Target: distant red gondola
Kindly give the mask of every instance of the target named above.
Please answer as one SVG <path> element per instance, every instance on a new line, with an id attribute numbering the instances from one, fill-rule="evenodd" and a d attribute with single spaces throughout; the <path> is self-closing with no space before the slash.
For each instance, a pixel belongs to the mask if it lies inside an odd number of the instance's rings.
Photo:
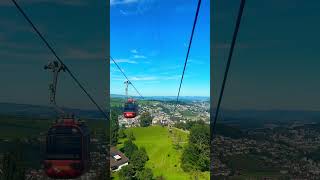
<path id="1" fill-rule="evenodd" d="M 124 104 L 123 112 L 123 116 L 126 118 L 135 118 L 137 116 L 138 110 L 138 106 L 136 102 L 137 101 L 135 101 L 131 98 L 129 98 L 128 93 L 128 85 L 132 83 L 130 81 L 126 81 L 124 82 L 126 86 L 125 88 L 125 92 L 127 99 L 127 100 Z"/>
<path id="2" fill-rule="evenodd" d="M 125 118 L 135 118 L 137 116 L 138 110 L 138 106 L 136 102 L 137 101 L 132 100 L 134 99 L 129 98 L 125 104 L 124 103 L 124 107 L 123 114 Z"/>

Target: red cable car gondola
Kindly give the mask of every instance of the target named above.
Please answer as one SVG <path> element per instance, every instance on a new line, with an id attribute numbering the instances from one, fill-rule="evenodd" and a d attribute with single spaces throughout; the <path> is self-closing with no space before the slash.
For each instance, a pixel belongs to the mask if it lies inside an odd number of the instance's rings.
<path id="1" fill-rule="evenodd" d="M 89 147 L 90 141 L 90 133 L 88 128 L 86 124 L 75 120 L 74 118 L 64 118 L 57 122 L 49 129 L 46 140 L 46 158 L 44 161 L 44 170 L 48 177 L 65 179 L 78 177 L 85 173 L 89 169 L 90 159 Z"/>
<path id="2" fill-rule="evenodd" d="M 132 100 L 134 99 L 129 98 L 125 104 L 124 103 L 124 107 L 123 114 L 125 118 L 135 118 L 137 116 L 138 110 L 138 106 L 136 102 L 137 101 Z"/>
<path id="3" fill-rule="evenodd" d="M 127 99 L 127 100 L 124 104 L 123 112 L 123 116 L 126 118 L 135 118 L 137 115 L 138 111 L 138 107 L 137 103 L 133 99 L 128 97 L 128 85 L 132 83 L 128 80 L 124 82 L 126 86 L 125 91 Z"/>
<path id="4" fill-rule="evenodd" d="M 55 178 L 64 179 L 75 178 L 80 176 L 84 174 L 89 169 L 90 161 L 90 153 L 89 149 L 90 141 L 90 133 L 88 127 L 84 122 L 76 120 L 73 115 L 70 117 L 66 117 L 64 111 L 57 106 L 55 100 L 56 90 L 58 75 L 61 70 L 65 71 L 65 67 L 57 61 L 54 61 L 45 66 L 45 69 L 50 69 L 53 73 L 53 82 L 49 85 L 50 93 L 50 101 L 54 106 L 58 112 L 62 114 L 62 118 L 58 120 L 49 128 L 46 139 L 46 152 L 44 162 L 44 170 L 48 177 Z"/>

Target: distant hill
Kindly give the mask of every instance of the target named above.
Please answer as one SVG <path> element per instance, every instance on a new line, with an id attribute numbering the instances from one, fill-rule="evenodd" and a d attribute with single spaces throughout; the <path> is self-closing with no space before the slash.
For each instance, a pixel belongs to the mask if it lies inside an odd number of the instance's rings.
<path id="1" fill-rule="evenodd" d="M 219 122 L 236 125 L 242 128 L 261 128 L 267 124 L 286 125 L 291 124 L 295 122 L 306 124 L 311 123 L 320 122 L 320 111 L 303 111 L 291 110 L 293 111 L 285 110 L 222 110 L 219 116 Z"/>
<path id="2" fill-rule="evenodd" d="M 53 107 L 37 105 L 22 104 L 8 103 L 0 103 L 0 114 L 2 115 L 23 116 L 33 117 L 44 118 L 50 118 L 55 117 L 58 115 L 57 114 Z M 91 119 L 99 119 L 103 118 L 103 117 L 99 111 L 95 110 L 87 110 L 68 108 L 64 108 L 64 111 L 68 113 L 74 113 L 76 117 Z"/>
<path id="3" fill-rule="evenodd" d="M 320 120 L 320 111 L 306 111 L 300 110 L 302 111 L 296 110 L 246 110 L 226 110 L 222 109 L 221 111 L 223 116 L 226 117 L 231 117 L 255 119 L 256 118 L 267 120 L 277 120 L 281 119 L 282 121 L 291 120 L 300 120 L 305 119 L 316 120 Z"/>
<path id="4" fill-rule="evenodd" d="M 209 101 L 210 99 L 210 97 L 200 96 L 181 96 L 180 95 L 179 100 L 184 101 Z M 144 99 L 148 100 L 152 100 L 169 101 L 176 100 L 176 96 L 144 96 Z M 111 94 L 111 98 L 126 98 L 126 96 L 125 95 Z M 133 98 L 140 99 L 142 98 L 139 96 L 133 96 Z"/>

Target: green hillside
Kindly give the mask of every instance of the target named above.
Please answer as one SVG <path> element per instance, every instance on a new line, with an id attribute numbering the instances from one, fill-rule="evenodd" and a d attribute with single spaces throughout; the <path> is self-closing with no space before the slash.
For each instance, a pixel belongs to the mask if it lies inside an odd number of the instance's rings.
<path id="1" fill-rule="evenodd" d="M 171 133 L 169 132 L 168 128 L 159 126 L 153 126 L 145 128 L 139 127 L 127 129 L 126 132 L 132 131 L 136 139 L 134 142 L 138 147 L 145 147 L 150 160 L 147 162 L 146 166 L 152 169 L 155 176 L 163 175 L 167 180 L 183 180 L 188 179 L 193 176 L 185 172 L 181 169 L 180 164 L 180 160 L 182 152 L 182 148 L 178 149 L 175 149 L 174 146 L 175 139 L 180 139 L 180 143 L 182 146 L 187 143 L 188 133 L 184 131 L 177 129 L 173 129 Z M 209 172 L 205 172 L 200 174 L 200 179 L 209 179 Z M 121 143 L 118 146 L 119 149 L 123 148 Z M 122 142 L 126 139 L 121 139 L 120 142 Z"/>

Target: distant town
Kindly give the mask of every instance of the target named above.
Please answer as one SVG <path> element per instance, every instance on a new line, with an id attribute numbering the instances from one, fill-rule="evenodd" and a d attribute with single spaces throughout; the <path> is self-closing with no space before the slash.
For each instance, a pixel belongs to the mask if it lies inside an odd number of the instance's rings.
<path id="1" fill-rule="evenodd" d="M 178 121 L 184 123 L 188 121 L 193 121 L 202 120 L 209 125 L 210 119 L 209 101 L 191 101 L 177 104 L 173 101 L 153 101 L 148 100 L 142 102 L 144 103 L 139 104 L 139 113 L 149 112 L 152 118 L 152 125 L 174 125 Z M 138 116 L 130 120 L 119 115 L 119 124 L 121 128 L 123 126 L 128 127 L 134 127 L 139 126 L 139 114 Z"/>
<path id="2" fill-rule="evenodd" d="M 213 147 L 212 157 L 213 155 L 212 169 L 213 175 L 219 177 L 225 177 L 242 176 L 253 177 L 257 176 L 272 179 L 286 178 L 289 179 L 317 179 L 320 174 L 320 151 L 319 147 L 320 133 L 320 124 L 303 124 L 297 125 L 293 122 L 286 125 L 280 126 L 276 126 L 264 125 L 267 127 L 248 130 L 239 137 L 231 137 L 232 135 L 217 135 L 212 143 Z"/>

